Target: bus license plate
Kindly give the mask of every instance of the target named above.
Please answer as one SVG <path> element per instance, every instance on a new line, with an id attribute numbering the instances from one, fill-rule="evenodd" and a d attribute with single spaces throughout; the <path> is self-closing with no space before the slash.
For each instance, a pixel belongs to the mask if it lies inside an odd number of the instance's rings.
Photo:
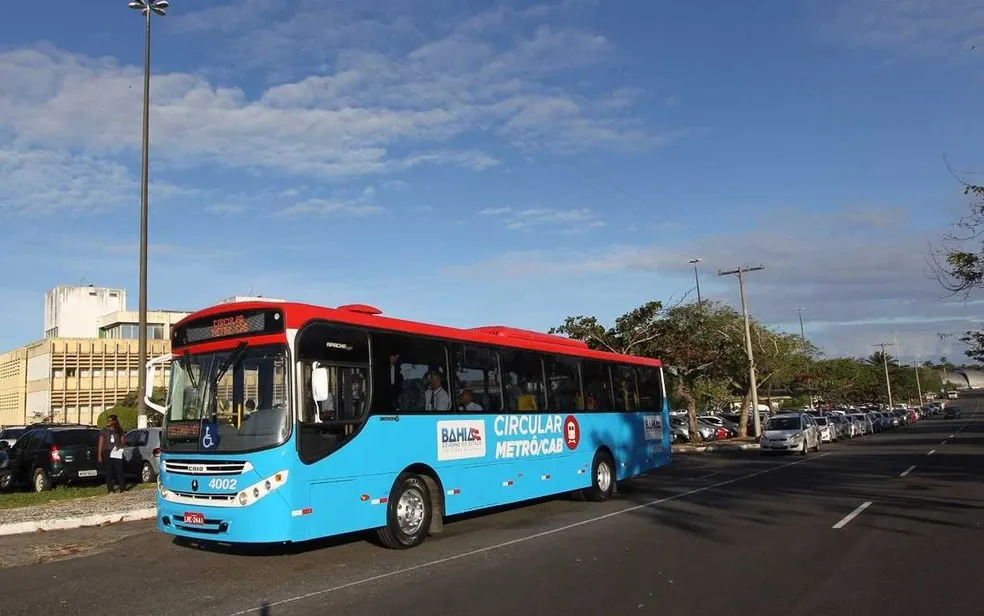
<path id="1" fill-rule="evenodd" d="M 83 470 L 78 472 L 78 476 L 81 477 L 94 477 L 98 474 L 96 470 Z"/>
<path id="2" fill-rule="evenodd" d="M 184 522 L 189 525 L 204 525 L 205 521 L 204 514 L 196 512 L 184 512 Z"/>

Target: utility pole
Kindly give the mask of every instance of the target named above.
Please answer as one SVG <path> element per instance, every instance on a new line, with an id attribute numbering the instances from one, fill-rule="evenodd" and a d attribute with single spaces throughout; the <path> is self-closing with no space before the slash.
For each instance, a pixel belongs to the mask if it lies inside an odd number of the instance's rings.
<path id="1" fill-rule="evenodd" d="M 696 285 L 698 307 L 699 311 L 702 307 L 701 291 L 700 290 L 699 276 L 697 264 L 702 262 L 703 258 L 696 258 L 687 262 L 693 265 Z"/>
<path id="2" fill-rule="evenodd" d="M 875 344 L 874 346 L 882 348 L 884 370 L 888 399 L 888 404 L 890 409 L 894 407 L 893 402 L 889 374 L 887 358 L 887 354 L 885 349 L 886 343 Z"/>
<path id="3" fill-rule="evenodd" d="M 758 406 L 758 397 L 754 356 L 751 338 L 750 323 L 744 285 L 744 274 L 751 272 L 765 270 L 764 264 L 754 267 L 741 267 L 735 270 L 723 272 L 719 271 L 718 276 L 737 275 L 739 282 L 741 305 L 744 322 L 745 340 L 749 366 L 749 382 L 751 393 L 754 424 L 754 435 L 757 439 L 761 434 L 761 423 Z"/>

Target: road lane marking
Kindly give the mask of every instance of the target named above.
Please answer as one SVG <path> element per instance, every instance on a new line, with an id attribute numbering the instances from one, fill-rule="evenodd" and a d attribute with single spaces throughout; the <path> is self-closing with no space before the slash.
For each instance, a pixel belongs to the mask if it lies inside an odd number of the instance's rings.
<path id="1" fill-rule="evenodd" d="M 955 437 L 955 434 L 952 434 L 947 437 L 951 439 Z"/>
<path id="2" fill-rule="evenodd" d="M 289 598 L 274 602 L 267 603 L 263 606 L 236 612 L 230 616 L 242 616 L 267 610 L 276 607 L 364 585 L 381 580 L 429 568 L 497 550 L 570 530 L 643 509 L 674 501 L 796 465 L 825 457 L 832 453 L 822 453 L 815 456 L 784 464 L 778 465 L 759 471 L 674 495 L 651 501 L 555 528 L 485 547 L 399 569 Z"/>
<path id="3" fill-rule="evenodd" d="M 911 473 L 916 467 L 914 464 L 907 469 L 898 476 L 901 477 L 905 477 Z"/>
<path id="4" fill-rule="evenodd" d="M 941 441 L 941 445 L 945 445 L 948 441 L 948 439 L 943 439 L 945 440 Z"/>
<path id="5" fill-rule="evenodd" d="M 862 512 L 870 506 L 873 503 L 869 501 L 863 503 L 853 511 L 838 522 L 831 528 L 835 529 L 840 529 L 844 527 Z"/>
<path id="6" fill-rule="evenodd" d="M 936 451 L 935 449 L 928 452 L 927 456 L 929 456 L 933 455 Z"/>

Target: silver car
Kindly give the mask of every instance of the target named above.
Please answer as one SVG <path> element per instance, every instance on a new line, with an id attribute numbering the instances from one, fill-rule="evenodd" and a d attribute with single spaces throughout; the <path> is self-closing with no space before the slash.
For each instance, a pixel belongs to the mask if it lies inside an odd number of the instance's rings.
<path id="1" fill-rule="evenodd" d="M 822 442 L 819 429 L 813 417 L 805 413 L 791 413 L 772 416 L 764 428 L 760 441 L 760 450 L 762 455 L 766 455 L 776 452 L 795 452 L 805 456 L 811 450 L 820 451 Z"/>

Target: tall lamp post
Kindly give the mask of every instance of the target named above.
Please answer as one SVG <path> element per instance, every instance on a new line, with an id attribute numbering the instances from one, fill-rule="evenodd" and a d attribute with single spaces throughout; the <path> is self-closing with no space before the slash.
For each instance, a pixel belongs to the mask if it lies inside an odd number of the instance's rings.
<path id="1" fill-rule="evenodd" d="M 797 307 L 796 310 L 798 314 L 801 333 L 802 350 L 805 356 L 807 350 L 807 342 L 805 336 L 805 331 L 803 319 L 803 307 Z M 814 408 L 814 397 L 812 391 L 810 391 L 810 408 Z M 807 378 L 811 377 L 808 369 L 807 374 Z M 809 380 L 808 381 L 808 390 L 809 388 Z"/>
<path id="2" fill-rule="evenodd" d="M 754 424 L 754 436 L 757 438 L 761 436 L 761 423 L 758 406 L 758 397 L 753 348 L 751 339 L 750 324 L 746 300 L 744 284 L 744 274 L 751 272 L 765 270 L 765 265 L 753 267 L 741 267 L 735 270 L 727 271 L 719 271 L 719 276 L 737 275 L 739 281 L 741 305 L 744 321 L 746 349 L 749 366 L 749 381 L 752 401 Z"/>
<path id="3" fill-rule="evenodd" d="M 698 307 L 699 310 L 702 306 L 701 294 L 700 287 L 698 268 L 698 264 L 704 260 L 701 258 L 696 258 L 687 262 L 692 265 L 693 265 L 695 278 Z"/>
<path id="4" fill-rule="evenodd" d="M 145 18 L 145 40 L 144 63 L 142 146 L 141 177 L 141 213 L 140 217 L 139 274 L 138 359 L 139 368 L 137 405 L 138 413 L 138 427 L 143 428 L 147 426 L 146 406 L 145 399 L 147 391 L 146 365 L 147 361 L 147 286 L 148 236 L 148 194 L 149 172 L 149 126 L 150 80 L 151 26 L 151 15 L 164 16 L 170 4 L 168 0 L 133 0 L 127 5 L 132 9 L 141 11 Z"/>

